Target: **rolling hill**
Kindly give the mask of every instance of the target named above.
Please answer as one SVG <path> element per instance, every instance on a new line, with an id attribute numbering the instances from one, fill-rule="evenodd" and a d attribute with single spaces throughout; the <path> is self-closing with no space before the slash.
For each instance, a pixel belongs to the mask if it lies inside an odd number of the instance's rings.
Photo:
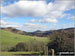
<path id="1" fill-rule="evenodd" d="M 41 44 L 42 41 L 45 45 L 46 46 L 49 48 L 47 49 L 51 49 L 51 48 L 55 49 L 56 52 L 63 50 L 61 51 L 74 51 L 73 47 L 74 49 L 74 28 L 69 28 L 56 30 L 44 31 L 40 31 L 40 30 L 33 32 L 26 32 L 19 30 L 18 30 L 14 28 L 8 27 L 10 28 L 1 28 L 0 33 L 1 31 L 1 40 L 0 38 L 1 44 L 1 50 L 3 51 L 7 51 L 12 50 L 14 49 L 10 49 L 16 46 L 19 48 L 24 45 L 29 45 L 30 47 L 24 46 L 26 47 L 23 48 L 26 48 L 27 47 L 28 49 L 33 48 L 31 49 L 35 50 L 39 48 L 41 48 L 41 46 L 43 47 L 44 45 L 41 45 Z M 16 50 L 19 51 L 19 50 L 20 49 Z M 32 44 L 33 42 L 33 46 Z M 62 43 L 64 44 L 61 44 Z"/>
<path id="2" fill-rule="evenodd" d="M 0 39 L 1 43 L 1 49 L 2 51 L 6 51 L 12 47 L 13 47 L 17 44 L 21 42 L 30 43 L 28 42 L 33 41 L 36 40 L 34 41 L 44 42 L 46 44 L 48 42 L 48 38 L 41 38 L 34 36 L 29 36 L 25 35 L 15 34 L 15 33 L 4 30 L 1 29 L 0 31 L 1 33 L 1 41 Z"/>
<path id="3" fill-rule="evenodd" d="M 71 32 L 74 33 L 74 28 L 65 28 L 67 29 L 63 29 L 53 30 L 43 31 L 37 30 L 39 31 L 31 32 L 27 33 L 27 35 L 34 36 L 45 37 L 49 37 L 47 36 L 52 35 L 53 32 L 65 33 L 63 34 Z"/>
<path id="4" fill-rule="evenodd" d="M 74 32 L 74 28 L 68 28 L 64 29 L 54 30 L 42 31 L 38 30 L 33 32 L 27 32 L 16 29 L 11 27 L 6 27 L 8 28 L 0 28 L 3 30 L 11 32 L 22 35 L 24 35 L 34 36 L 41 37 L 47 37 L 53 33 L 54 32 L 66 33 L 70 32 Z"/>

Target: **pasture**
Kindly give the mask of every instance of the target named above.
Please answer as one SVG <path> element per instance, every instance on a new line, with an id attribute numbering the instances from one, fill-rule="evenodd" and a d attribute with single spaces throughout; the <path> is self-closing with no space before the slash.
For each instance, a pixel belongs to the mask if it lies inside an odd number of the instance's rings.
<path id="1" fill-rule="evenodd" d="M 33 42 L 35 39 L 35 41 L 44 42 L 42 43 L 47 44 L 49 40 L 48 38 L 43 37 L 29 36 L 25 35 L 21 35 L 10 32 L 4 30 L 0 30 L 1 36 L 0 37 L 1 47 L 2 55 L 3 53 L 5 54 L 9 54 L 7 53 L 11 54 L 15 53 L 13 54 L 17 53 L 16 54 L 20 53 L 24 54 L 29 53 L 29 54 L 34 53 L 39 53 L 37 52 L 7 52 L 9 50 L 17 44 L 21 42 L 27 43 L 28 45 L 29 42 Z M 4 51 L 5 51 L 5 52 L 4 52 Z"/>

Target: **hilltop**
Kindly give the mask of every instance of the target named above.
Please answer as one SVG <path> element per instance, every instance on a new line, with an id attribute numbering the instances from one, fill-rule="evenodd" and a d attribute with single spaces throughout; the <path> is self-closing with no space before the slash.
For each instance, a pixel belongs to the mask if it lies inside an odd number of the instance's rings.
<path id="1" fill-rule="evenodd" d="M 53 32 L 57 32 L 64 33 L 74 32 L 74 28 L 70 28 L 62 29 L 54 30 L 42 31 L 38 30 L 33 32 L 27 32 L 16 29 L 16 28 L 9 27 L 7 28 L 0 28 L 6 31 L 9 31 L 17 34 L 24 35 L 34 36 L 43 37 L 47 37 L 53 33 Z"/>

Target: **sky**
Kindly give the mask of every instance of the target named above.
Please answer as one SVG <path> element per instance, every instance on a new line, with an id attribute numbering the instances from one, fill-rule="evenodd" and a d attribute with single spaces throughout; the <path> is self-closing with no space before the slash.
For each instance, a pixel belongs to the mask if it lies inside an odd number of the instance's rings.
<path id="1" fill-rule="evenodd" d="M 1 15 L 0 16 L 0 20 L 1 24 L 0 22 L 0 27 L 4 27 L 4 28 L 8 27 L 12 27 L 23 31 L 32 32 L 38 30 L 45 31 L 49 30 L 53 30 L 67 28 L 74 27 L 74 23 L 75 13 L 74 15 L 75 10 L 74 5 L 75 1 L 73 0 L 4 0 L 0 1 L 0 3 L 1 13 L 0 11 Z"/>

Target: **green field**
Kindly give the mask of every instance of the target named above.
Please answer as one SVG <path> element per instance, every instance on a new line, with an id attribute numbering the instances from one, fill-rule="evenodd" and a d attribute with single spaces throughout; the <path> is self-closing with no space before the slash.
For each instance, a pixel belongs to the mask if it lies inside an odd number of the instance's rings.
<path id="1" fill-rule="evenodd" d="M 41 55 L 39 54 L 43 52 L 0 52 L 1 55 L 12 55 L 10 56 L 15 55 L 21 55 L 26 54 L 24 55 L 29 55 L 33 54 L 34 56 L 34 54 L 38 55 L 36 54 Z"/>
<path id="2" fill-rule="evenodd" d="M 3 30 L 0 30 L 1 34 L 1 38 L 0 36 L 1 42 L 1 49 L 2 51 L 6 51 L 12 47 L 13 47 L 17 44 L 21 42 L 29 43 L 31 41 L 35 40 L 40 42 L 44 42 L 46 45 L 48 41 L 48 38 L 41 37 L 31 36 L 24 35 L 14 34 L 14 33 Z"/>

